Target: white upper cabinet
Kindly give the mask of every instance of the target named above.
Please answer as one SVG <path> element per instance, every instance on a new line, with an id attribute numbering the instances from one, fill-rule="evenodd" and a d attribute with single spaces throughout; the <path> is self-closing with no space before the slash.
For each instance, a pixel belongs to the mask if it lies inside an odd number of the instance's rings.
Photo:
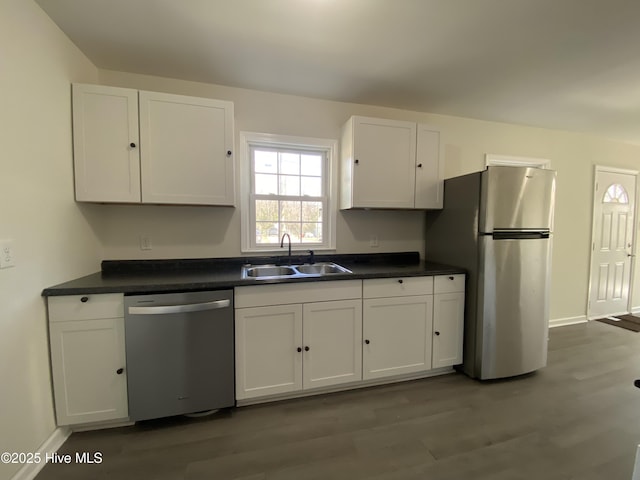
<path id="1" fill-rule="evenodd" d="M 76 180 L 76 200 L 98 202 L 215 205 L 234 206 L 234 189 L 233 106 L 232 102 L 94 85 L 73 84 L 74 161 Z"/>
<path id="2" fill-rule="evenodd" d="M 76 200 L 91 202 L 140 202 L 140 164 L 138 128 L 138 94 L 136 90 L 92 85 L 83 85 L 75 84 L 73 88 L 73 136 Z"/>
<path id="3" fill-rule="evenodd" d="M 440 149 L 440 132 L 436 128 L 411 122 L 354 116 L 344 124 L 342 135 L 341 156 L 341 194 L 340 205 L 342 209 L 358 208 L 417 209 L 442 208 L 442 189 L 443 182 Z"/>
<path id="4" fill-rule="evenodd" d="M 224 101 L 141 91 L 139 95 L 140 107 L 141 166 L 142 176 L 142 202 L 149 203 L 220 205 L 234 205 L 233 122 L 233 103 Z"/>

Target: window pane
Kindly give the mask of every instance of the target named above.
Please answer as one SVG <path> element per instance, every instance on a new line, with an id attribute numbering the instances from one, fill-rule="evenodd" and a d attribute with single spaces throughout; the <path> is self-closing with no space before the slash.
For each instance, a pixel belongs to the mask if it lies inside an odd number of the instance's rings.
<path id="1" fill-rule="evenodd" d="M 302 195 L 313 196 L 318 197 L 322 195 L 322 181 L 320 177 L 300 177 L 301 181 L 301 185 Z"/>
<path id="2" fill-rule="evenodd" d="M 280 182 L 280 195 L 287 195 L 300 196 L 300 176 L 287 176 L 283 175 L 279 176 Z"/>
<path id="3" fill-rule="evenodd" d="M 278 232 L 277 225 L 272 222 L 256 222 L 256 242 L 259 244 L 274 244 L 279 242 L 279 237 Z"/>
<path id="4" fill-rule="evenodd" d="M 302 222 L 322 222 L 322 202 L 302 202 Z"/>
<path id="5" fill-rule="evenodd" d="M 286 174 L 299 175 L 300 171 L 300 155 L 298 154 L 280 152 L 280 168 L 279 173 Z"/>
<path id="6" fill-rule="evenodd" d="M 280 217 L 283 222 L 301 222 L 301 202 L 295 201 L 281 201 L 281 210 Z"/>
<path id="7" fill-rule="evenodd" d="M 318 177 L 322 175 L 322 155 L 318 154 L 312 155 L 307 154 L 305 155 L 301 155 L 301 175 L 319 176 Z"/>
<path id="8" fill-rule="evenodd" d="M 303 237 L 302 240 L 303 243 L 318 243 L 322 242 L 322 223 L 303 223 L 302 226 Z"/>
<path id="9" fill-rule="evenodd" d="M 255 172 L 260 173 L 277 173 L 277 152 L 260 150 L 254 150 L 254 168 Z"/>
<path id="10" fill-rule="evenodd" d="M 279 218 L 278 211 L 278 201 L 264 200 L 256 200 L 255 204 L 256 210 L 256 222 L 268 222 L 277 223 Z"/>
<path id="11" fill-rule="evenodd" d="M 271 194 L 278 194 L 277 186 L 278 175 L 261 174 L 255 174 L 255 193 L 264 195 Z"/>
<path id="12" fill-rule="evenodd" d="M 301 223 L 282 223 L 281 225 L 283 233 L 287 232 L 290 236 L 292 244 L 301 242 L 300 235 L 301 237 L 300 227 L 301 229 Z M 286 246 L 286 239 L 285 244 Z"/>

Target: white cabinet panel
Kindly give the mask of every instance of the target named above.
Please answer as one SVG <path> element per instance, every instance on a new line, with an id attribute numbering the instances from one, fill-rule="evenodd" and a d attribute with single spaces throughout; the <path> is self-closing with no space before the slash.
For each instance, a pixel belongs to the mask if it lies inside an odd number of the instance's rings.
<path id="1" fill-rule="evenodd" d="M 302 305 L 292 305 L 235 309 L 236 341 L 236 399 L 242 399 L 277 394 L 300 390 L 302 385 Z"/>
<path id="2" fill-rule="evenodd" d="M 140 91 L 140 132 L 141 140 L 142 202 L 147 203 L 234 205 L 233 120 L 233 104 L 226 101 Z"/>
<path id="3" fill-rule="evenodd" d="M 391 297 L 417 295 L 433 294 L 433 277 L 404 277 L 402 278 L 391 278 L 369 279 L 363 280 L 363 298 Z"/>
<path id="4" fill-rule="evenodd" d="M 92 202 L 141 202 L 140 183 L 138 120 L 138 92 L 135 90 L 94 85 L 74 84 L 72 92 L 74 163 L 76 200 Z"/>
<path id="5" fill-rule="evenodd" d="M 429 370 L 431 366 L 431 341 L 433 306 L 433 297 L 429 295 L 369 299 L 363 300 L 363 379 L 370 379 L 405 374 Z"/>
<path id="6" fill-rule="evenodd" d="M 362 302 L 357 300 L 311 303 L 303 305 L 303 341 L 304 345 L 303 384 L 304 389 L 326 386 L 362 380 Z"/>
<path id="7" fill-rule="evenodd" d="M 68 321 L 50 322 L 50 338 L 52 369 L 57 425 L 65 425 L 87 423 L 126 418 L 128 414 L 124 338 L 124 318 L 119 318 L 106 319 Z"/>
<path id="8" fill-rule="evenodd" d="M 443 367 L 456 365 L 462 363 L 463 347 L 464 311 L 464 292 L 440 294 L 434 295 L 433 351 L 433 368 Z"/>
<path id="9" fill-rule="evenodd" d="M 416 173 L 415 188 L 415 208 L 434 209 L 439 209 L 443 208 L 444 183 L 444 164 L 441 149 L 440 130 L 432 126 L 423 124 L 418 124 L 417 129 Z"/>

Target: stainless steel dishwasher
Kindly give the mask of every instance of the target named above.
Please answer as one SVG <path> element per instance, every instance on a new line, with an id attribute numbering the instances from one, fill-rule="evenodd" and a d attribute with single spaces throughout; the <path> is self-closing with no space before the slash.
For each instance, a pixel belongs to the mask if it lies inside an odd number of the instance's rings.
<path id="1" fill-rule="evenodd" d="M 125 341 L 127 369 L 129 416 L 133 421 L 200 412 L 233 406 L 235 402 L 234 367 L 233 290 L 125 296 Z"/>

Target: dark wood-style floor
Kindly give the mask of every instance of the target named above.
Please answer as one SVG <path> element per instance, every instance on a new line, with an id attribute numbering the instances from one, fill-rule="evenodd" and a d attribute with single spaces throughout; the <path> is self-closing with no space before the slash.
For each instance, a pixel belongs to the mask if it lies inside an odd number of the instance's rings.
<path id="1" fill-rule="evenodd" d="M 630 480 L 636 449 L 640 441 L 640 390 L 633 386 L 633 380 L 640 377 L 640 334 L 596 322 L 551 329 L 548 367 L 530 376 L 511 380 L 481 383 L 458 374 L 404 383 L 235 409 L 208 418 L 190 419 L 179 417 L 141 423 L 131 427 L 73 434 L 58 453 L 101 452 L 104 460 L 100 465 L 46 465 L 36 480 L 110 479 L 239 479 L 246 480 L 279 479 L 352 479 L 505 480 L 532 479 Z"/>

